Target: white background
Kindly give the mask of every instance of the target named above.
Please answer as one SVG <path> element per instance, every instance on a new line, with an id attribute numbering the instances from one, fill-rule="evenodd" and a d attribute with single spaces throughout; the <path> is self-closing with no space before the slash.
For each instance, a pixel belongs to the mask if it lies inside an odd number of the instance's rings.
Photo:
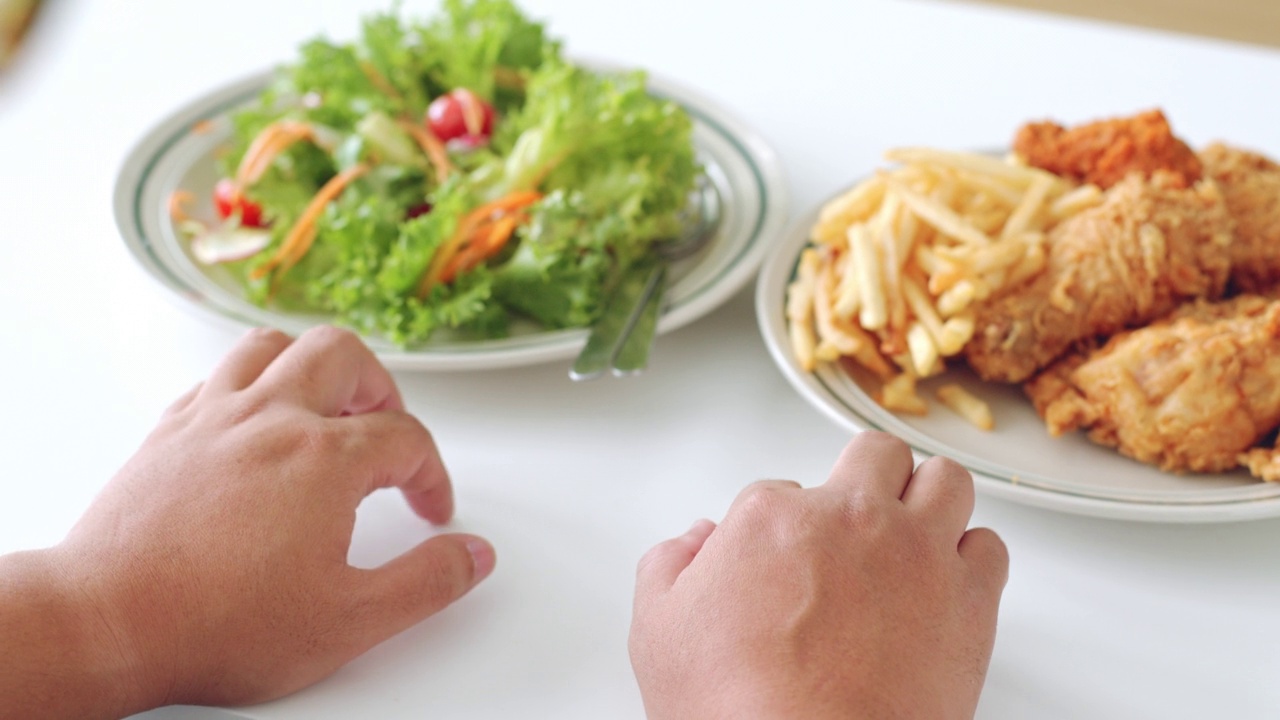
<path id="1" fill-rule="evenodd" d="M 660 341 L 647 376 L 572 385 L 563 363 L 465 374 L 399 376 L 411 408 L 434 430 L 459 490 L 459 528 L 487 535 L 499 549 L 496 575 L 458 605 L 375 650 L 318 686 L 276 704 L 240 711 L 251 718 L 639 718 L 643 715 L 625 653 L 633 565 L 645 549 L 703 516 L 718 518 L 744 483 L 769 476 L 820 483 L 847 437 L 795 395 L 771 363 L 757 331 L 748 289 L 720 310 Z M 8 401 L 0 419 L 0 552 L 54 544 L 146 433 L 166 404 L 205 375 L 236 337 L 189 314 L 133 263 L 116 233 L 109 205 L 115 172 L 131 144 L 169 111 L 217 86 L 287 59 L 299 42 L 321 32 L 348 38 L 362 13 L 386 8 L 384 1 L 223 0 L 218 3 L 62 0 L 52 4 L 14 76 L 0 79 L 0 368 Z M 796 214 L 875 166 L 888 145 L 921 144 L 963 148 L 1000 147 L 1027 118 L 1081 120 L 1161 106 L 1193 145 L 1221 137 L 1280 156 L 1280 53 L 968 5 L 904 0 L 749 2 L 525 0 L 527 12 L 546 21 L 573 53 L 643 66 L 705 92 L 772 142 L 785 165 Z M 1215 526 L 1144 525 L 1067 516 L 980 498 L 974 523 L 996 527 L 1010 546 L 1012 566 L 994 659 L 978 717 L 989 719 L 1266 718 L 1280 715 L 1280 520 Z M 390 493 L 373 497 L 361 510 L 354 560 L 375 563 L 419 541 L 427 532 Z M 224 712 L 166 710 L 156 718 L 225 716 Z M 408 13 L 429 14 L 433 3 L 407 1 Z"/>

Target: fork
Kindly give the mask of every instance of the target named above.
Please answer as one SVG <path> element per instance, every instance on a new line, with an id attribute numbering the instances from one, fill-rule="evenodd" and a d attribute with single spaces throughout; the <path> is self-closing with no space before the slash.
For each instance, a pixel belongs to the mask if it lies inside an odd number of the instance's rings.
<path id="1" fill-rule="evenodd" d="M 616 376 L 634 375 L 646 369 L 671 265 L 693 255 L 706 246 L 718 231 L 721 219 L 720 196 L 715 184 L 704 177 L 693 191 L 685 230 L 677 237 L 655 243 L 650 254 L 627 270 L 591 331 L 586 343 L 569 372 L 572 380 L 587 380 L 602 376 L 609 370 Z"/>

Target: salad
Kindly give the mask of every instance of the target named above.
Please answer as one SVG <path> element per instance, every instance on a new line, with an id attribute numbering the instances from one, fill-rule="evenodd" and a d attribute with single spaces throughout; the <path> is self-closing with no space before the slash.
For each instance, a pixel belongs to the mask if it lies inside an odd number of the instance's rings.
<path id="1" fill-rule="evenodd" d="M 616 281 L 660 239 L 678 234 L 683 209 L 702 172 L 693 148 L 691 119 L 677 104 L 648 95 L 643 71 L 603 75 L 565 59 L 561 44 L 508 0 L 445 0 L 440 15 L 419 23 L 394 12 L 367 17 L 356 41 L 341 45 L 320 38 L 304 44 L 295 63 L 282 68 L 256 102 L 233 115 L 233 137 L 221 160 L 222 178 L 214 189 L 215 222 L 195 221 L 183 211 L 190 194 L 176 193 L 170 207 L 198 262 L 227 265 L 253 302 L 285 310 L 330 313 L 338 323 L 409 347 L 446 328 L 469 337 L 503 337 L 517 318 L 529 318 L 549 329 L 592 324 Z"/>

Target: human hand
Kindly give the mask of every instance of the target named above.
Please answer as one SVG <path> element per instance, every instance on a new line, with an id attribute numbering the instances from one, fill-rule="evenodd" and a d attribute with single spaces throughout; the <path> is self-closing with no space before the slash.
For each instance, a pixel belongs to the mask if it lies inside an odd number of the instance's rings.
<path id="1" fill-rule="evenodd" d="M 925 462 L 913 473 L 913 459 L 907 445 L 885 433 L 863 432 L 849 442 L 825 484 L 808 490 L 788 481 L 762 481 L 749 486 L 737 497 L 720 526 L 702 520 L 684 535 L 657 545 L 639 563 L 630 646 L 632 661 L 650 720 L 685 718 L 972 718 L 992 652 L 999 599 L 1007 577 L 1008 557 L 1003 543 L 988 529 L 965 530 L 974 506 L 973 480 L 959 464 L 938 457 Z"/>
<path id="2" fill-rule="evenodd" d="M 283 696 L 320 680 L 369 648 L 449 605 L 491 572 L 494 550 L 481 538 L 462 534 L 439 534 L 377 569 L 356 569 L 346 563 L 359 502 L 376 488 L 399 487 L 416 513 L 437 525 L 453 516 L 453 489 L 429 432 L 406 411 L 392 377 L 353 334 L 324 326 L 293 340 L 276 331 L 252 331 L 232 350 L 208 380 L 174 403 L 136 454 L 102 492 L 62 544 L 49 552 L 61 575 L 84 591 L 122 665 L 133 670 L 118 686 L 131 692 L 122 705 L 132 712 L 167 704 L 249 704 Z"/>

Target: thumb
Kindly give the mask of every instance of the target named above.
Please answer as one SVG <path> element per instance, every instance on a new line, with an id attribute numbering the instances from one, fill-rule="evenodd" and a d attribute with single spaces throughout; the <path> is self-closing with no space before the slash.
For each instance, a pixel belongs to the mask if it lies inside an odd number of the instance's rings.
<path id="1" fill-rule="evenodd" d="M 376 637 L 369 639 L 375 644 L 406 629 L 443 609 L 461 597 L 492 572 L 496 559 L 494 549 L 485 539 L 473 535 L 456 533 L 434 536 L 369 573 L 370 611 L 367 616 Z"/>
<path id="2" fill-rule="evenodd" d="M 660 543 L 647 552 L 640 560 L 637 570 L 636 592 L 637 599 L 668 590 L 680 575 L 692 562 L 716 527 L 714 522 L 704 519 L 698 521 L 683 535 Z"/>

